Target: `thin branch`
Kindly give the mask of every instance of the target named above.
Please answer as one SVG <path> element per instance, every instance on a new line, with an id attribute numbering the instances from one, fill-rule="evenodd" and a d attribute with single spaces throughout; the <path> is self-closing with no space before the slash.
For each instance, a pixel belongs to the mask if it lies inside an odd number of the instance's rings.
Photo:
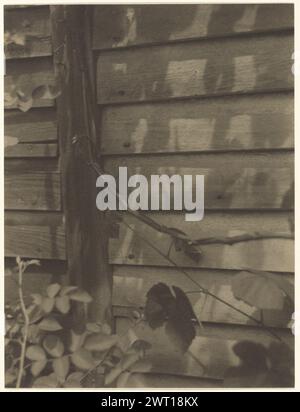
<path id="1" fill-rule="evenodd" d="M 272 239 L 291 239 L 295 238 L 290 234 L 284 233 L 277 233 L 259 232 L 255 232 L 252 234 L 246 234 L 233 236 L 221 237 L 215 237 L 201 238 L 192 242 L 197 245 L 220 244 L 225 244 L 232 245 L 236 243 L 251 241 L 255 240 Z"/>
<path id="2" fill-rule="evenodd" d="M 18 265 L 19 270 L 18 277 L 18 291 L 21 308 L 24 319 L 24 333 L 22 342 L 21 347 L 21 351 L 19 368 L 17 381 L 16 386 L 16 388 L 20 388 L 24 369 L 25 356 L 26 352 L 26 347 L 28 335 L 29 319 L 26 308 L 23 295 L 23 270 L 22 263 L 21 261 Z"/>
<path id="3" fill-rule="evenodd" d="M 200 289 L 199 291 L 213 298 L 246 317 L 250 320 L 254 322 L 264 328 L 271 336 L 276 338 L 277 340 L 282 341 L 281 337 L 276 334 L 273 330 L 265 325 L 259 320 L 250 315 L 214 294 L 200 284 L 186 271 L 183 268 L 179 267 L 173 259 L 161 252 L 161 250 L 154 245 L 146 238 L 131 227 L 128 223 L 123 220 L 122 223 L 130 229 L 137 236 L 146 243 L 162 257 L 168 261 L 177 271 L 183 274 Z"/>

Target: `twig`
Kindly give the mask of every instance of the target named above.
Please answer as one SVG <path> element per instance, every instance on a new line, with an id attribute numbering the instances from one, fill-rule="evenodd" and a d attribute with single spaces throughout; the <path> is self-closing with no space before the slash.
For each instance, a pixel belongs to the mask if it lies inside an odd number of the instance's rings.
<path id="1" fill-rule="evenodd" d="M 24 301 L 22 285 L 23 281 L 23 273 L 22 262 L 19 262 L 18 265 L 19 270 L 18 275 L 18 291 L 21 308 L 24 319 L 24 333 L 22 342 L 21 347 L 21 351 L 19 368 L 17 381 L 16 386 L 16 388 L 20 388 L 24 369 L 25 356 L 26 352 L 26 347 L 28 335 L 29 319 L 26 309 L 25 303 Z"/>
<path id="2" fill-rule="evenodd" d="M 154 245 L 149 240 L 139 233 L 132 228 L 128 223 L 123 220 L 122 223 L 126 226 L 133 232 L 143 241 L 146 243 L 161 256 L 169 262 L 179 272 L 183 274 L 199 288 L 199 292 L 201 292 L 212 297 L 218 301 L 229 307 L 239 313 L 246 317 L 250 320 L 263 327 L 267 332 L 278 340 L 282 341 L 281 337 L 276 334 L 275 332 L 265 325 L 259 320 L 250 315 L 214 294 L 207 289 L 202 286 L 195 280 L 194 280 L 192 276 L 182 268 L 178 266 L 174 260 L 168 256 L 161 252 L 161 250 Z"/>

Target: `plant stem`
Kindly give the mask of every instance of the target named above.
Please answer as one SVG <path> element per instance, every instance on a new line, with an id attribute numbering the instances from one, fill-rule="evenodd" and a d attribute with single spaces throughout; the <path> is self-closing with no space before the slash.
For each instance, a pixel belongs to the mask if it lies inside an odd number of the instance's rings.
<path id="1" fill-rule="evenodd" d="M 19 263 L 18 266 L 19 270 L 18 277 L 18 291 L 21 308 L 24 319 L 24 334 L 21 346 L 21 351 L 19 368 L 17 381 L 16 386 L 16 388 L 20 388 L 24 369 L 25 356 L 26 352 L 27 339 L 28 335 L 29 319 L 26 309 L 26 308 L 23 295 L 23 287 L 22 289 L 23 281 L 23 272 L 22 263 Z"/>

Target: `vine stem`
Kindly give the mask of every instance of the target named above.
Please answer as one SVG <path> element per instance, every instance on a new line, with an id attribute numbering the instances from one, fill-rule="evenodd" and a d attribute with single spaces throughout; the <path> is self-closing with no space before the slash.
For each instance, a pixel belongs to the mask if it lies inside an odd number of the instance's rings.
<path id="1" fill-rule="evenodd" d="M 24 366 L 26 350 L 27 340 L 28 336 L 29 318 L 27 313 L 23 295 L 23 271 L 22 262 L 18 262 L 18 291 L 21 308 L 24 319 L 24 333 L 22 342 L 21 347 L 21 351 L 19 368 L 17 381 L 16 384 L 16 388 L 20 388 L 24 369 Z"/>
<path id="2" fill-rule="evenodd" d="M 214 294 L 205 288 L 201 285 L 186 271 L 183 268 L 179 267 L 173 259 L 161 252 L 161 250 L 154 245 L 149 240 L 139 233 L 133 229 L 123 218 L 122 223 L 138 236 L 140 239 L 146 243 L 161 256 L 169 262 L 179 272 L 184 275 L 201 290 L 197 291 L 203 293 L 211 297 L 227 306 L 251 320 L 262 327 L 263 327 L 266 332 L 273 337 L 282 342 L 281 337 L 277 335 L 274 331 L 267 327 L 264 323 L 250 315 Z"/>

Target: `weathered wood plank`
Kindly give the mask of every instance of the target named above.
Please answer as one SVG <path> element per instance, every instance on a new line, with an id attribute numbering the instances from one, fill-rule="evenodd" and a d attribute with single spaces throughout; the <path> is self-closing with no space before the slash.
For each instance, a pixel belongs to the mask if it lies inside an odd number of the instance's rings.
<path id="1" fill-rule="evenodd" d="M 5 164 L 5 174 L 10 175 L 10 174 L 15 175 L 20 175 L 26 173 L 32 174 L 37 173 L 43 172 L 58 173 L 60 169 L 59 168 L 59 162 L 57 158 L 50 158 L 46 159 L 36 158 L 28 158 L 24 159 L 20 158 L 13 159 L 5 159 L 4 166 Z"/>
<path id="2" fill-rule="evenodd" d="M 104 107 L 102 111 L 102 123 L 101 152 L 107 154 L 156 153 L 164 153 L 204 151 L 219 151 L 265 149 L 293 148 L 294 144 L 293 125 L 293 96 L 289 94 L 270 94 L 272 95 L 248 96 L 243 96 L 213 99 L 138 105 L 112 106 Z"/>
<path id="3" fill-rule="evenodd" d="M 94 171 L 87 165 L 88 157 L 88 150 L 78 150 L 74 148 L 74 136 L 87 135 L 96 146 L 98 122 L 96 112 L 96 92 L 93 57 L 91 48 L 90 27 L 92 7 L 58 5 L 50 7 L 54 49 L 58 51 L 54 56 L 54 62 L 55 68 L 61 88 L 61 94 L 57 100 L 57 105 L 62 181 L 62 195 L 66 221 L 67 252 L 68 264 L 68 278 L 70 283 L 82 287 L 92 295 L 93 300 L 89 307 L 88 317 L 92 320 L 111 322 L 111 300 L 112 278 L 111 268 L 108 263 L 108 234 L 105 230 L 106 220 L 106 215 L 98 211 L 95 205 L 96 191 Z M 87 311 L 82 305 L 78 304 L 74 321 L 76 329 L 84 330 L 87 319 Z"/>
<path id="4" fill-rule="evenodd" d="M 229 245 L 218 244 L 206 245 L 201 245 L 202 254 L 198 263 L 179 251 L 171 250 L 170 256 L 180 267 L 195 267 L 221 269 L 241 269 L 247 267 L 253 269 L 286 272 L 294 272 L 294 258 L 293 239 L 261 239 Z M 199 222 L 185 222 L 183 214 L 169 213 L 152 213 L 152 217 L 155 221 L 168 227 L 179 229 L 186 233 L 190 238 L 195 239 L 211 237 L 228 236 L 261 232 L 290 234 L 290 221 L 291 215 L 287 213 L 270 213 L 266 212 L 248 213 L 239 212 L 231 213 L 206 213 L 203 220 Z M 162 234 L 131 217 L 127 215 L 126 222 L 135 230 L 136 234 L 124 225 L 120 224 L 119 239 L 110 239 L 110 263 L 135 265 L 164 266 L 172 265 L 138 237 L 137 232 L 144 237 L 163 253 L 167 254 L 171 241 L 169 236 Z"/>
<path id="5" fill-rule="evenodd" d="M 4 25 L 5 35 L 10 38 L 13 34 L 18 36 L 18 40 L 21 44 L 12 43 L 7 46 L 5 53 L 6 58 L 19 58 L 43 56 L 49 56 L 52 52 L 51 35 L 49 13 L 49 9 L 48 5 L 43 7 L 9 9 L 5 10 Z"/>
<path id="6" fill-rule="evenodd" d="M 236 35 L 243 33 L 254 33 L 292 28 L 294 24 L 293 17 L 293 6 L 289 4 L 232 4 L 228 5 L 204 4 L 173 4 L 169 5 L 98 5 L 94 7 L 93 36 L 93 49 L 103 49 L 164 42 L 221 36 Z"/>
<path id="7" fill-rule="evenodd" d="M 249 325 L 258 325 L 253 321 L 249 320 L 246 316 L 219 302 L 211 297 L 196 293 L 197 287 L 193 282 L 182 274 L 172 268 L 148 267 L 121 266 L 115 265 L 114 270 L 113 297 L 113 305 L 117 307 L 131 309 L 145 306 L 147 293 L 153 285 L 162 282 L 170 286 L 177 286 L 187 293 L 192 305 L 197 318 L 204 322 L 210 322 Z M 209 291 L 239 309 L 258 320 L 264 319 L 264 324 L 271 327 L 287 327 L 291 319 L 291 315 L 289 311 L 283 311 L 281 307 L 276 310 L 264 310 L 263 314 L 255 308 L 250 306 L 235 298 L 232 291 L 231 284 L 234 277 L 238 272 L 233 271 L 199 270 L 189 269 L 188 272 L 192 278 Z M 272 277 L 274 281 L 284 279 L 291 284 L 291 288 L 293 288 L 293 276 L 288 274 L 281 274 L 273 273 Z"/>
<path id="8" fill-rule="evenodd" d="M 179 376 L 167 374 L 158 374 L 150 373 L 146 374 L 136 373 L 132 373 L 129 378 L 125 385 L 120 387 L 131 388 L 222 388 L 222 380 L 209 379 L 197 378 L 185 376 Z"/>
<path id="9" fill-rule="evenodd" d="M 5 173 L 5 208 L 15 210 L 41 210 L 56 211 L 61 209 L 60 178 L 60 173 L 50 172 L 37 172 L 33 173 L 27 173 L 21 174 Z"/>
<path id="10" fill-rule="evenodd" d="M 183 355 L 166 334 L 163 327 L 153 330 L 146 324 L 142 323 L 133 329 L 135 334 L 139 339 L 144 339 L 152 344 L 152 348 L 146 354 L 152 365 L 152 373 L 167 373 L 177 375 L 215 379 L 223 379 L 226 371 L 230 367 L 239 365 L 239 358 L 233 353 L 232 348 L 239 340 L 250 340 L 261 344 L 267 347 L 273 340 L 266 332 L 257 328 L 235 328 L 227 329 L 222 327 L 210 328 L 207 332 L 205 324 L 204 330 L 199 330 L 197 336 L 192 343 L 187 353 Z M 130 321 L 125 318 L 116 318 L 117 333 L 125 333 L 130 327 Z M 279 330 L 278 334 L 283 335 L 286 342 L 293 343 L 293 336 L 290 332 L 282 334 Z"/>
<path id="11" fill-rule="evenodd" d="M 215 163 L 213 167 L 206 167 L 201 165 L 201 158 L 182 155 L 175 158 L 170 156 L 160 156 L 134 157 L 130 158 L 124 157 L 106 160 L 105 170 L 118 177 L 119 167 L 124 166 L 128 168 L 128 178 L 136 173 L 145 175 L 149 181 L 148 189 L 149 199 L 151 194 L 150 186 L 151 176 L 165 174 L 169 176 L 176 174 L 183 176 L 188 175 L 193 175 L 193 190 L 195 194 L 195 175 L 205 175 L 205 210 L 226 209 L 293 209 L 293 182 L 294 178 L 292 164 L 288 167 L 278 164 L 274 168 L 274 158 L 270 165 L 264 164 L 258 164 L 254 167 L 241 164 L 242 157 L 238 161 L 238 154 L 235 162 L 228 163 L 224 158 Z M 172 199 L 170 208 L 174 209 L 173 190 L 171 190 Z M 290 156 L 291 164 L 294 159 Z M 166 194 L 168 189 L 165 189 Z"/>
<path id="12" fill-rule="evenodd" d="M 18 138 L 19 142 L 26 143 L 46 142 L 57 141 L 57 133 L 56 114 L 54 109 L 48 109 L 32 109 L 25 113 L 18 110 L 6 110 L 4 117 L 4 132 L 6 136 L 10 136 Z"/>
<path id="13" fill-rule="evenodd" d="M 52 259 L 65 260 L 65 234 L 63 221 L 63 217 L 61 213 L 40 213 L 18 212 L 5 212 L 5 256 L 11 257 L 14 256 L 30 257 L 42 259 Z"/>
<path id="14" fill-rule="evenodd" d="M 280 34 L 244 38 L 211 40 L 194 43 L 181 44 L 107 52 L 100 54 L 97 60 L 97 79 L 98 103 L 102 104 L 128 102 L 160 100 L 187 97 L 209 96 L 284 90 L 292 90 L 294 81 L 291 69 L 291 58 L 293 51 L 293 36 L 285 34 Z"/>
<path id="15" fill-rule="evenodd" d="M 31 97 L 34 90 L 43 85 L 54 85 L 55 81 L 54 76 L 52 59 L 45 57 L 40 58 L 19 60 L 8 60 L 6 64 L 6 74 L 4 80 L 4 84 L 5 94 L 14 96 L 16 92 L 20 93 L 24 96 L 24 100 L 28 101 Z M 37 97 L 36 99 L 33 99 L 32 107 L 48 107 L 54 105 L 54 100 L 41 98 Z M 17 104 L 12 102 L 11 104 L 5 100 L 5 108 L 16 108 Z"/>
<path id="16" fill-rule="evenodd" d="M 14 146 L 7 147 L 5 150 L 5 157 L 12 158 L 22 158 L 49 157 L 56 157 L 58 153 L 58 146 L 56 143 L 48 144 L 31 144 L 25 143 L 27 144 L 18 144 Z"/>

